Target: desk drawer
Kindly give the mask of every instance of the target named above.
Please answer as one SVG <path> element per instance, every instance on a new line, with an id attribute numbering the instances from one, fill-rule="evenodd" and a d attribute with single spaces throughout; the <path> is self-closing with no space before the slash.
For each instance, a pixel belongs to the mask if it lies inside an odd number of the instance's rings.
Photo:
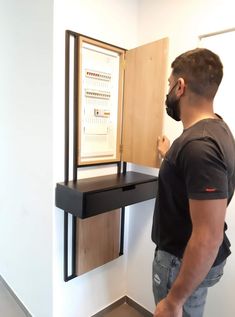
<path id="1" fill-rule="evenodd" d="M 74 181 L 70 181 L 66 183 L 57 183 L 56 190 L 56 206 L 80 218 L 85 218 L 120 208 L 156 197 L 158 181 L 157 177 L 145 174 L 134 172 L 128 172 L 124 174 L 114 174 L 85 179 Z"/>
<path id="2" fill-rule="evenodd" d="M 103 212 L 119 208 L 133 204 L 150 199 L 155 198 L 157 190 L 157 181 L 148 182 L 139 184 L 128 185 L 121 188 L 92 193 L 86 193 L 84 200 L 84 206 L 83 213 L 82 217 L 86 218 Z"/>

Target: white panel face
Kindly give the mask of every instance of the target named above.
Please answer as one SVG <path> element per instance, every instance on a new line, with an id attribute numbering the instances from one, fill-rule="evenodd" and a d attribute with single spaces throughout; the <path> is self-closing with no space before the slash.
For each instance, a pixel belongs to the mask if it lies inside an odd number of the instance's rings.
<path id="1" fill-rule="evenodd" d="M 81 99 L 80 138 L 80 163 L 113 160 L 117 158 L 117 142 L 118 120 L 118 98 L 119 76 L 119 62 L 120 58 L 118 53 L 86 43 L 82 43 L 82 63 L 81 67 L 82 71 Z"/>

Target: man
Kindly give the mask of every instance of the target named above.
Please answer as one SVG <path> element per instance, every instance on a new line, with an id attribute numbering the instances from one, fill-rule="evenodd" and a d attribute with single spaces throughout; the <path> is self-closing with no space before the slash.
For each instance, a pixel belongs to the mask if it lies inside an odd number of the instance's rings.
<path id="1" fill-rule="evenodd" d="M 181 120 L 183 125 L 183 132 L 173 143 L 169 150 L 169 140 L 165 137 L 160 137 L 158 146 L 159 152 L 164 158 L 159 173 L 159 185 L 153 221 L 152 238 L 156 245 L 155 257 L 153 263 L 153 289 L 156 305 L 154 317 L 202 317 L 208 288 L 218 282 L 223 273 L 223 268 L 230 251 L 230 244 L 225 232 L 227 227 L 225 223 L 226 209 L 233 195 L 235 183 L 235 145 L 233 137 L 227 125 L 213 110 L 213 100 L 223 76 L 223 66 L 218 56 L 209 50 L 198 48 L 178 56 L 172 64 L 172 72 L 169 78 L 169 92 L 166 99 L 166 109 L 168 114 L 177 121 Z"/>

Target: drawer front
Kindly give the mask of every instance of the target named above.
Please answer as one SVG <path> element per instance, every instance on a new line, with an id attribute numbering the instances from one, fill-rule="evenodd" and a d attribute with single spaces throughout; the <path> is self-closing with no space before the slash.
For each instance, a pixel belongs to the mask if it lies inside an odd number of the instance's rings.
<path id="1" fill-rule="evenodd" d="M 157 189 L 157 181 L 150 182 L 131 185 L 116 189 L 99 192 L 91 193 L 87 193 L 84 198 L 85 199 L 85 203 L 83 211 L 83 218 L 89 217 L 97 214 L 119 208 L 123 207 L 143 201 L 154 198 L 156 197 Z"/>

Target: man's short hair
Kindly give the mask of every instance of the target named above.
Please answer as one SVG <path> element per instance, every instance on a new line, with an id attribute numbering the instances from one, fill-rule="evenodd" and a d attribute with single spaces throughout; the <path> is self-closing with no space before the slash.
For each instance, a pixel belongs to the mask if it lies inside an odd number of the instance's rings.
<path id="1" fill-rule="evenodd" d="M 223 75 L 223 66 L 220 59 L 218 55 L 207 49 L 203 48 L 196 48 L 196 49 L 188 51 L 180 55 L 173 61 L 171 65 L 172 69 L 172 73 L 174 77 L 182 77 L 190 90 L 194 93 L 204 97 L 210 100 L 214 98 L 222 79 Z"/>

